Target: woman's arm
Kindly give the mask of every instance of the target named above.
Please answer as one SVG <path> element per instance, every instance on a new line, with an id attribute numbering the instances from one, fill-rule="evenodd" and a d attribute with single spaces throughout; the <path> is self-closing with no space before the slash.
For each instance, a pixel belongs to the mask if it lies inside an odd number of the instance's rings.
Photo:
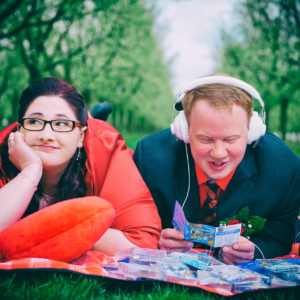
<path id="1" fill-rule="evenodd" d="M 104 234 L 95 244 L 91 250 L 99 251 L 107 254 L 112 256 L 118 251 L 136 246 L 136 245 L 132 243 L 126 238 L 122 232 L 122 231 L 110 228 L 104 233 Z"/>
<path id="2" fill-rule="evenodd" d="M 8 142 L 9 150 L 9 159 L 21 172 L 6 185 L 0 189 L 0 232 L 2 231 L 16 222 L 20 219 L 26 210 L 41 178 L 42 174 L 42 164 L 38 155 L 23 141 L 22 133 L 16 132 L 10 134 Z"/>
<path id="3" fill-rule="evenodd" d="M 110 244 L 110 249 L 106 252 L 113 253 L 119 250 L 128 248 L 136 245 L 137 246 L 147 248 L 157 248 L 161 229 L 161 221 L 156 207 L 148 188 L 144 182 L 129 153 L 124 140 L 117 132 L 105 127 L 97 120 L 90 120 L 88 130 L 86 134 L 84 146 L 87 154 L 87 167 L 88 171 L 86 181 L 94 183 L 88 189 L 88 195 L 96 195 L 108 201 L 113 205 L 116 212 L 116 216 L 111 225 L 111 229 L 116 231 L 108 230 L 106 234 L 99 241 L 99 243 L 105 240 L 105 236 L 112 234 Z M 119 240 L 114 235 L 117 231 Z M 96 242 L 95 247 L 98 247 Z"/>

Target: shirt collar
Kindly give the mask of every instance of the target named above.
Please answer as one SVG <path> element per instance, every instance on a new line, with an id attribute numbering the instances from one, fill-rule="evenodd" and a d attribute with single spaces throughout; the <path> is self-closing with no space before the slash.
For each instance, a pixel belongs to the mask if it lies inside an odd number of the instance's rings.
<path id="1" fill-rule="evenodd" d="M 234 174 L 236 167 L 232 172 L 228 174 L 225 178 L 219 179 L 215 182 L 224 192 Z M 202 169 L 195 163 L 195 168 L 198 184 L 199 185 L 204 183 L 208 181 L 209 179 Z"/>

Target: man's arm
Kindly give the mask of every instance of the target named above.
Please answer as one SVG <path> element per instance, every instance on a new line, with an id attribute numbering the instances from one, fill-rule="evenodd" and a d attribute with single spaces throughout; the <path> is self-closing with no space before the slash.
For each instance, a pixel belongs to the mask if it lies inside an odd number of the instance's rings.
<path id="1" fill-rule="evenodd" d="M 292 248 L 292 244 L 294 243 L 295 224 L 300 208 L 300 191 L 299 187 L 300 181 L 300 168 L 296 173 L 289 187 L 288 192 L 275 211 L 268 216 L 263 230 L 249 239 L 257 246 L 255 249 L 254 259 L 262 258 L 261 251 L 265 258 L 271 258 L 283 256 L 289 254 Z"/>

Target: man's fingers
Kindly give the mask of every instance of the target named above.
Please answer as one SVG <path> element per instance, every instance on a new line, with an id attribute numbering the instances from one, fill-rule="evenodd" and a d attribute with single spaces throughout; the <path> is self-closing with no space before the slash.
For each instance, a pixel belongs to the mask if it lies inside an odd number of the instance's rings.
<path id="1" fill-rule="evenodd" d="M 246 252 L 250 252 L 254 251 L 254 247 L 255 247 L 253 243 L 249 241 L 244 241 L 246 242 L 240 242 L 236 243 L 232 246 L 234 250 L 244 251 Z"/>
<path id="2" fill-rule="evenodd" d="M 180 252 L 185 252 L 189 250 L 193 247 L 193 243 L 183 240 L 184 236 L 182 233 L 174 229 L 164 229 L 161 233 L 161 235 L 158 244 L 159 248 L 167 250 L 169 252 L 179 251 Z"/>
<path id="3" fill-rule="evenodd" d="M 183 252 L 187 252 L 192 248 L 170 248 L 166 249 L 167 253 L 178 252 L 185 253 Z"/>
<path id="4" fill-rule="evenodd" d="M 193 247 L 193 243 L 189 242 L 190 241 L 185 241 L 172 239 L 168 239 L 160 238 L 159 243 L 159 247 L 160 249 L 165 248 L 165 249 L 172 248 L 172 249 L 179 248 L 185 248 L 190 249 Z"/>
<path id="5" fill-rule="evenodd" d="M 252 252 L 241 251 L 237 251 L 233 250 L 230 246 L 230 249 L 228 246 L 228 251 L 225 251 L 225 253 L 231 256 L 232 257 L 233 257 L 243 260 L 252 260 L 254 255 L 254 253 Z M 224 249 L 223 250 L 224 252 Z"/>
<path id="6" fill-rule="evenodd" d="M 161 232 L 161 236 L 166 239 L 172 239 L 183 240 L 184 238 L 183 232 L 182 234 L 181 232 L 174 229 L 167 228 L 169 229 L 165 229 Z"/>
<path id="7" fill-rule="evenodd" d="M 252 261 L 249 259 L 245 259 L 237 257 L 227 253 L 224 254 L 225 261 L 222 257 L 224 263 L 227 259 L 228 260 L 232 263 L 230 264 L 240 264 L 242 263 Z"/>
<path id="8" fill-rule="evenodd" d="M 230 259 L 230 258 L 226 256 L 226 254 L 221 255 L 223 256 L 222 259 L 223 262 L 228 265 L 233 265 L 234 264 Z"/>

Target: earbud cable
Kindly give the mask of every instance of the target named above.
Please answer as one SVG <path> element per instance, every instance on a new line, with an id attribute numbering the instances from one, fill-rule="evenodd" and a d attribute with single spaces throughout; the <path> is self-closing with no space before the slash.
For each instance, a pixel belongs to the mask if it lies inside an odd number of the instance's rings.
<path id="1" fill-rule="evenodd" d="M 185 144 L 186 155 L 187 159 L 188 175 L 188 190 L 186 196 L 186 197 L 182 206 L 182 210 L 184 206 L 188 197 L 190 189 L 190 172 L 189 161 L 187 148 L 187 144 Z"/>

